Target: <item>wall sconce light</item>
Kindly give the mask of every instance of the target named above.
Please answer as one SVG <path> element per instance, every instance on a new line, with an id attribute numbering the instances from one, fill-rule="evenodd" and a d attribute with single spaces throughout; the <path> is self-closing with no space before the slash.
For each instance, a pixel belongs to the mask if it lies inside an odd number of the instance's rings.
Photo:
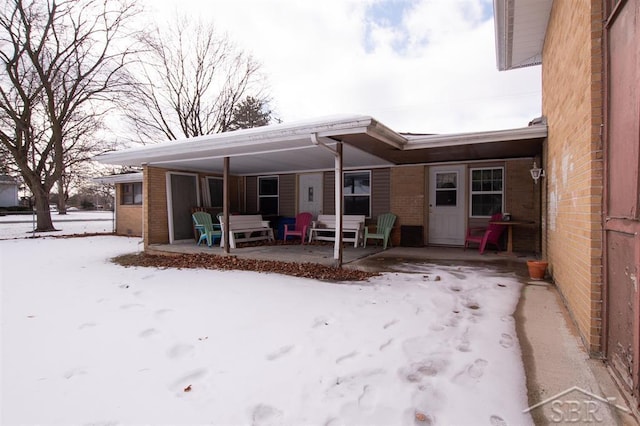
<path id="1" fill-rule="evenodd" d="M 542 177 L 545 177 L 545 173 L 543 169 L 542 168 L 538 168 L 536 162 L 534 161 L 532 169 L 530 171 L 531 176 L 535 183 L 537 184 L 539 179 Z"/>

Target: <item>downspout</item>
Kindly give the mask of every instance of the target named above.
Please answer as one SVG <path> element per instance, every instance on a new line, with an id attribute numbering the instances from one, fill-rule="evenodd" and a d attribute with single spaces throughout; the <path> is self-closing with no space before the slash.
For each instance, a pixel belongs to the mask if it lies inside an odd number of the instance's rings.
<path id="1" fill-rule="evenodd" d="M 321 146 L 328 150 L 334 155 L 335 191 L 335 215 L 336 221 L 335 225 L 334 256 L 334 266 L 338 268 L 342 267 L 343 255 L 343 237 L 342 233 L 343 227 L 342 215 L 343 211 L 343 185 L 342 181 L 343 171 L 343 143 L 326 137 L 320 137 L 315 133 L 310 134 L 312 144 L 317 146 Z M 328 143 L 336 144 L 335 149 L 331 148 Z"/>

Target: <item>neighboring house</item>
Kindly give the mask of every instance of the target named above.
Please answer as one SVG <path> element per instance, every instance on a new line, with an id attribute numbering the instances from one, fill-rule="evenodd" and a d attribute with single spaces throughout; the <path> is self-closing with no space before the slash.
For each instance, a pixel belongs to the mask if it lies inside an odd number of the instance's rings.
<path id="1" fill-rule="evenodd" d="M 113 184 L 115 187 L 114 212 L 116 219 L 116 227 L 115 231 L 117 235 L 139 236 L 143 236 L 143 188 L 142 190 L 143 173 L 138 172 L 134 173 L 126 173 L 102 177 L 94 179 L 94 181 L 105 184 Z"/>
<path id="2" fill-rule="evenodd" d="M 604 358 L 624 388 L 640 402 L 640 294 L 638 290 L 638 274 L 640 270 L 639 172 L 640 150 L 640 0 L 586 0 L 582 1 L 522 0 L 494 0 L 499 69 L 503 70 L 542 64 L 542 112 L 548 123 L 548 138 L 544 144 L 543 164 L 546 170 L 543 199 L 543 233 L 542 250 L 549 263 L 551 273 L 577 326 L 585 345 L 593 356 Z"/>
<path id="3" fill-rule="evenodd" d="M 229 212 L 260 213 L 273 220 L 303 211 L 333 215 L 338 204 L 346 214 L 364 214 L 373 224 L 379 214 L 391 211 L 399 217 L 391 238 L 395 245 L 411 240 L 411 244 L 463 246 L 466 227 L 486 224 L 492 213 L 503 211 L 533 224 L 514 228 L 514 246 L 517 251 L 540 252 L 540 209 L 541 185 L 531 180 L 530 171 L 534 161 L 541 162 L 542 143 L 547 133 L 546 126 L 539 124 L 517 129 L 449 135 L 403 135 L 392 130 L 368 116 L 351 115 L 267 126 L 156 144 L 102 155 L 97 159 L 104 163 L 143 167 L 142 194 L 144 247 L 194 238 L 190 212 L 197 206 L 207 207 L 213 212 L 222 211 L 225 161 L 228 165 Z M 343 173 L 343 185 L 335 185 L 335 173 Z M 123 203 L 117 203 L 117 218 L 122 218 Z M 118 232 L 125 228 L 118 224 Z"/>
<path id="4" fill-rule="evenodd" d="M 5 175 L 0 175 L 0 207 L 12 207 L 18 205 L 18 183 L 11 176 Z"/>

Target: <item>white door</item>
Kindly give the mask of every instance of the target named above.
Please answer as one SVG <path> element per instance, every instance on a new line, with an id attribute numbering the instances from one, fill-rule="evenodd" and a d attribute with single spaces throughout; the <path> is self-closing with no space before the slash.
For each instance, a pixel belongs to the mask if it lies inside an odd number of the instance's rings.
<path id="1" fill-rule="evenodd" d="M 299 177 L 298 212 L 308 212 L 312 213 L 315 219 L 317 215 L 323 213 L 323 173 L 314 173 L 310 174 L 300 174 Z"/>
<path id="2" fill-rule="evenodd" d="M 428 221 L 429 225 L 428 242 L 435 245 L 463 245 L 465 234 L 465 165 L 454 165 L 452 166 L 430 167 L 429 204 L 429 216 Z"/>

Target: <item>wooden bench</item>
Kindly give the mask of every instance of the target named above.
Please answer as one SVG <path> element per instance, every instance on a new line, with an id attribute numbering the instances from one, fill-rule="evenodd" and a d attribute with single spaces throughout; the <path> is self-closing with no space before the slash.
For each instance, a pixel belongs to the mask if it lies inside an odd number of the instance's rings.
<path id="1" fill-rule="evenodd" d="M 319 215 L 316 221 L 312 222 L 309 232 L 309 242 L 316 240 L 335 241 L 335 226 L 336 219 L 335 215 Z M 365 215 L 343 215 L 342 225 L 343 231 L 343 242 L 353 242 L 356 248 L 362 240 L 365 219 Z"/>
<path id="2" fill-rule="evenodd" d="M 264 221 L 261 215 L 229 215 L 229 226 L 228 233 L 231 248 L 236 248 L 236 243 L 241 242 L 262 241 L 260 240 L 274 241 L 273 229 L 269 225 L 269 221 Z M 227 235 L 225 224 L 222 216 L 219 217 L 222 229 L 222 236 L 220 246 L 223 247 L 225 243 L 225 235 Z"/>

